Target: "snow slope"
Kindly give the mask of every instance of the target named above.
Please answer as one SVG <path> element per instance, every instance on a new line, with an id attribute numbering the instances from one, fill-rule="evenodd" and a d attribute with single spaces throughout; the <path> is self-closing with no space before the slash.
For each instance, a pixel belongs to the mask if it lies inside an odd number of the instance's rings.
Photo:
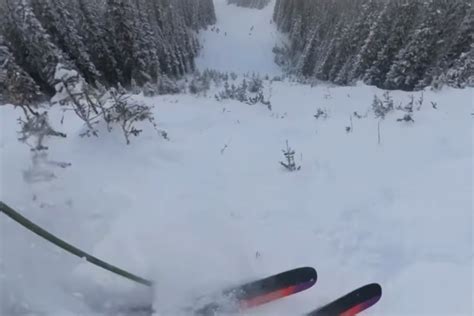
<path id="1" fill-rule="evenodd" d="M 216 102 L 211 92 L 205 97 L 182 95 L 138 99 L 155 106 L 156 121 L 170 134 L 170 141 L 164 140 L 145 127 L 144 133 L 127 147 L 118 129 L 95 138 L 81 138 L 82 125 L 68 112 L 63 125 L 58 124 L 63 113 L 53 111 L 51 119 L 59 129 L 68 134 L 68 140 L 49 141 L 49 159 L 73 163 L 68 169 L 48 168 L 58 177 L 51 181 L 31 184 L 24 181 L 23 173 L 31 164 L 29 148 L 17 141 L 16 119 L 22 112 L 10 106 L 0 106 L 0 199 L 71 243 L 119 266 L 156 281 L 154 292 L 100 270 L 60 251 L 0 215 L 0 315 L 101 315 L 118 315 L 117 306 L 132 306 L 153 302 L 158 315 L 186 315 L 183 309 L 196 297 L 216 289 L 300 266 L 315 266 L 319 275 L 318 285 L 305 293 L 253 311 L 249 315 L 298 315 L 366 283 L 379 281 L 384 289 L 384 298 L 366 315 L 472 315 L 472 202 L 473 90 L 425 91 L 422 109 L 414 113 L 415 124 L 396 122 L 403 114 L 397 110 L 380 123 L 381 144 L 377 136 L 379 122 L 369 110 L 374 94 L 381 96 L 384 91 L 361 85 L 355 87 L 309 86 L 288 82 L 267 82 L 272 94 L 273 112 L 262 105 L 249 106 L 235 101 Z M 248 54 L 257 41 L 238 46 L 226 45 L 241 39 L 242 32 L 232 40 L 228 37 L 209 32 L 199 66 L 225 70 L 222 58 L 231 56 L 228 70 L 270 72 L 275 67 L 267 57 L 271 52 L 258 56 Z M 232 24 L 237 30 L 238 20 L 268 20 L 270 9 L 259 11 L 234 7 L 216 1 L 219 25 Z M 289 173 L 279 165 L 286 139 L 296 151 L 300 172 Z M 410 93 L 395 91 L 392 95 L 397 105 L 408 103 Z M 354 110 L 368 118 L 352 120 L 353 132 L 345 132 Z M 327 110 L 328 119 L 314 118 L 318 108 Z M 431 103 L 436 101 L 438 109 L 433 109 Z"/>
<path id="2" fill-rule="evenodd" d="M 197 67 L 202 70 L 207 69 L 214 69 L 222 72 L 249 73 L 258 73 L 271 76 L 281 74 L 279 67 L 273 62 L 274 56 L 272 50 L 275 45 L 281 41 L 281 36 L 278 32 L 272 19 L 275 0 L 272 0 L 270 4 L 261 10 L 238 7 L 234 5 L 227 5 L 227 0 L 214 0 L 217 19 L 216 25 L 211 27 L 206 31 L 200 33 L 200 41 L 203 47 L 196 61 Z"/>

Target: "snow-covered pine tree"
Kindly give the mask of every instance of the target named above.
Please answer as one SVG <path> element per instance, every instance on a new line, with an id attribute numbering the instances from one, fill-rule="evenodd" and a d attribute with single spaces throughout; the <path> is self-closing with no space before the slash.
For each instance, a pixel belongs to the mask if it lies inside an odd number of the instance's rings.
<path id="1" fill-rule="evenodd" d="M 347 8 L 340 13 L 346 17 L 342 19 L 347 22 L 342 24 L 336 45 L 334 53 L 334 58 L 331 64 L 330 70 L 328 72 L 328 79 L 339 84 L 347 84 L 348 80 L 347 75 L 348 68 L 344 69 L 344 65 L 348 65 L 348 63 L 352 63 L 353 58 L 360 48 L 361 44 L 358 40 L 359 36 L 364 36 L 363 23 L 359 20 L 366 18 L 366 13 L 362 1 L 354 0 L 347 4 Z M 358 17 L 349 13 L 361 6 Z"/>
<path id="2" fill-rule="evenodd" d="M 383 46 L 377 53 L 377 58 L 373 60 L 371 67 L 367 71 L 364 78 L 364 81 L 369 84 L 384 88 L 388 87 L 386 83 L 387 75 L 391 69 L 393 62 L 400 51 L 406 44 L 409 40 L 407 38 L 409 34 L 413 32 L 413 26 L 416 22 L 420 7 L 420 1 L 402 0 L 404 1 L 390 0 L 391 4 L 388 9 L 387 13 L 390 18 L 390 29 L 387 40 Z M 391 88 L 395 89 L 399 88 L 392 85 Z M 391 80 L 389 81 L 393 83 L 395 81 Z"/>
<path id="3" fill-rule="evenodd" d="M 148 13 L 145 9 L 145 5 L 139 0 L 135 0 L 136 8 L 134 48 L 134 66 L 132 74 L 132 78 L 135 79 L 139 86 L 142 86 L 149 82 L 156 82 L 160 71 L 160 67 L 155 39 L 155 35 L 151 26 Z"/>
<path id="4" fill-rule="evenodd" d="M 129 0 L 106 0 L 106 11 L 105 15 L 107 31 L 114 36 L 110 36 L 111 45 L 117 64 L 121 68 L 122 76 L 123 74 L 122 83 L 129 88 L 131 82 L 134 65 L 134 58 L 135 40 L 137 32 L 135 21 L 136 16 L 135 11 Z"/>
<path id="5" fill-rule="evenodd" d="M 448 84 L 454 87 L 462 87 L 474 84 L 474 56 L 473 52 L 474 34 L 474 7 L 472 3 L 454 2 L 449 2 L 450 9 L 446 23 L 446 31 L 449 35 L 445 36 L 445 48 L 444 53 L 437 65 L 431 69 L 434 79 L 438 85 Z"/>
<path id="6" fill-rule="evenodd" d="M 110 38 L 111 34 L 107 32 L 104 20 L 102 17 L 103 11 L 101 6 L 96 1 L 84 0 L 78 0 L 77 6 L 76 17 L 78 21 L 78 31 L 82 36 L 86 45 L 92 61 L 101 75 L 101 83 L 107 86 L 114 85 L 122 81 L 122 76 L 113 52 L 112 42 Z"/>
<path id="7" fill-rule="evenodd" d="M 308 36 L 301 36 L 298 40 L 304 47 L 299 63 L 297 67 L 297 72 L 306 76 L 311 76 L 315 74 L 323 62 L 327 57 L 328 48 L 332 43 L 332 37 L 333 32 L 337 26 L 334 21 L 336 21 L 336 13 L 337 11 L 334 2 L 310 2 L 305 3 L 306 7 L 303 12 L 307 12 L 302 15 L 303 19 L 303 24 L 309 24 L 313 26 L 311 28 L 305 27 L 302 32 L 310 32 Z M 310 20 L 311 16 L 317 17 L 310 22 Z M 294 49 L 298 49 L 296 46 Z"/>
<path id="8" fill-rule="evenodd" d="M 289 65 L 290 70 L 300 75 L 345 84 L 361 79 L 368 83 L 382 88 L 414 90 L 430 85 L 434 77 L 445 75 L 455 62 L 458 65 L 467 63 L 470 48 L 472 28 L 467 28 L 462 37 L 458 36 L 463 28 L 460 24 L 468 16 L 472 16 L 470 0 L 445 1 L 441 0 L 345 0 L 322 1 L 302 0 L 298 1 L 286 0 L 277 0 L 273 17 L 280 31 L 287 33 L 291 41 L 291 47 L 283 57 L 279 56 L 281 64 Z M 463 61 L 457 61 L 462 55 Z M 459 66 L 463 69 L 470 68 Z M 458 47 L 456 40 L 460 43 Z"/>
<path id="9" fill-rule="evenodd" d="M 372 28 L 378 19 L 379 13 L 383 10 L 379 7 L 383 5 L 383 1 L 377 0 L 362 1 L 358 6 L 361 9 L 358 9 L 359 13 L 355 18 L 353 25 L 346 34 L 347 38 L 344 39 L 345 56 L 341 51 L 338 57 L 342 66 L 333 81 L 339 84 L 347 84 L 359 79 L 361 75 L 363 67 L 364 65 L 360 62 L 364 47 L 367 48 L 368 39 Z M 360 66 L 362 69 L 356 70 Z M 333 69 L 334 72 L 337 69 Z"/>
<path id="10" fill-rule="evenodd" d="M 10 50 L 4 37 L 0 34 L 0 103 L 3 103 L 7 102 L 19 105 L 30 105 L 41 95 L 40 91 L 33 78 L 27 73 L 17 64 L 13 55 Z"/>
<path id="11" fill-rule="evenodd" d="M 198 30 L 216 22 L 216 18 L 215 13 L 213 0 L 178 0 L 177 3 L 183 13 L 186 24 L 188 26 L 194 30 Z"/>
<path id="12" fill-rule="evenodd" d="M 436 46 L 440 38 L 441 26 L 441 22 L 444 17 L 436 2 L 431 0 L 429 1 L 424 1 L 416 11 L 418 14 L 413 16 L 416 22 L 416 26 L 410 33 L 407 44 L 399 51 L 387 75 L 385 86 L 392 89 L 401 89 L 411 91 L 415 89 L 420 81 L 423 80 L 426 72 L 436 58 Z M 432 82 L 428 80 L 428 85 Z"/>
<path id="13" fill-rule="evenodd" d="M 390 34 L 390 29 L 391 17 L 388 13 L 392 12 L 390 7 L 392 3 L 391 0 L 379 3 L 382 7 L 379 12 L 373 12 L 374 20 L 368 22 L 371 23 L 368 34 L 359 53 L 354 60 L 354 65 L 349 76 L 350 78 L 357 79 L 362 79 L 368 81 L 372 78 L 364 78 L 366 73 L 370 68 L 374 60 L 376 60 L 378 56 L 378 52 L 380 52 L 385 45 Z"/>
<path id="14" fill-rule="evenodd" d="M 11 49 L 18 65 L 20 65 L 35 81 L 41 88 L 44 91 L 51 94 L 54 92 L 54 75 L 57 63 L 63 57 L 61 52 L 52 42 L 50 37 L 39 21 L 36 17 L 30 4 L 27 0 L 6 0 L 6 8 L 3 31 L 6 39 L 10 44 Z"/>
<path id="15" fill-rule="evenodd" d="M 199 17 L 198 22 L 199 20 L 199 28 L 205 28 L 209 25 L 215 24 L 216 22 L 216 18 L 214 4 L 213 0 L 197 0 L 198 4 L 197 13 L 196 13 Z M 197 1 L 195 0 L 188 0 L 188 4 L 189 2 L 190 1 Z"/>
<path id="16" fill-rule="evenodd" d="M 152 85 L 159 85 L 160 77 L 166 75 L 172 79 L 194 70 L 194 59 L 199 48 L 195 31 L 215 22 L 214 4 L 212 0 L 78 0 L 5 0 L 0 2 L 1 7 L 0 14 L 1 23 L 0 32 L 9 43 L 9 51 L 15 56 L 15 63 L 39 85 L 42 91 L 51 96 L 56 93 L 55 71 L 59 63 L 68 69 L 76 71 L 89 84 L 109 87 L 121 84 L 129 88 L 132 78 L 141 86 L 147 85 L 149 90 Z"/>
<path id="17" fill-rule="evenodd" d="M 77 23 L 70 12 L 66 0 L 31 0 L 34 12 L 54 43 L 63 53 L 68 59 L 81 73 L 84 78 L 89 82 L 93 83 L 100 75 L 91 59 L 83 37 L 79 33 Z"/>

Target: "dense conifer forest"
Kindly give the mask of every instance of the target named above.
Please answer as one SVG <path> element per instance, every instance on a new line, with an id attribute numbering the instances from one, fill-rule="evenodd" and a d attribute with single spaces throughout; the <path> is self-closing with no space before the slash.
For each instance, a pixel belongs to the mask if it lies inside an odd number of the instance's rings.
<path id="1" fill-rule="evenodd" d="M 288 34 L 291 44 L 285 55 L 289 57 L 288 65 L 292 72 L 305 76 L 344 85 L 360 80 L 380 88 L 410 90 L 418 89 L 431 85 L 435 86 L 445 84 L 455 87 L 463 87 L 474 84 L 474 48 L 473 44 L 474 24 L 474 15 L 472 2 L 468 0 L 348 0 L 326 1 L 302 0 L 277 0 L 274 18 L 280 30 Z"/>
<path id="2" fill-rule="evenodd" d="M 0 14 L 1 23 L 0 44 L 0 93 L 11 102 L 26 102 L 42 95 L 50 96 L 54 94 L 58 68 L 75 70 L 80 77 L 93 86 L 115 86 L 119 84 L 129 88 L 133 83 L 141 86 L 159 81 L 167 77 L 175 78 L 194 70 L 194 60 L 199 47 L 195 32 L 214 23 L 216 19 L 212 0 L 70 0 L 2 0 Z"/>

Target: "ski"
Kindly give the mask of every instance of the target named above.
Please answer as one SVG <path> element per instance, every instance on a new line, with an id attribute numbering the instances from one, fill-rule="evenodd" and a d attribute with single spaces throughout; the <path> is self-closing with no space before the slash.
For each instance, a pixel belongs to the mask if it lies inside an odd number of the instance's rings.
<path id="1" fill-rule="evenodd" d="M 348 294 L 305 315 L 306 316 L 351 316 L 356 315 L 372 306 L 378 302 L 382 295 L 382 289 L 380 285 L 374 283 L 362 287 Z"/>
<path id="2" fill-rule="evenodd" d="M 315 269 L 310 267 L 304 267 L 291 270 L 241 285 L 227 289 L 221 292 L 216 299 L 195 311 L 194 314 L 201 316 L 210 316 L 220 312 L 233 313 L 239 312 L 275 301 L 282 298 L 301 292 L 310 288 L 317 282 L 317 273 Z"/>

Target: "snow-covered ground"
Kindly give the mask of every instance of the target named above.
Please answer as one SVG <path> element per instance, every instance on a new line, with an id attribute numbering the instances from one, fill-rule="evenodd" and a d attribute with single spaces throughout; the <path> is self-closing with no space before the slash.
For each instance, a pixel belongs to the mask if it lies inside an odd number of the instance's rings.
<path id="1" fill-rule="evenodd" d="M 53 112 L 51 118 L 57 128 L 67 133 L 69 138 L 50 141 L 49 159 L 73 163 L 67 170 L 50 167 L 58 177 L 52 181 L 30 184 L 23 181 L 23 173 L 31 164 L 29 148 L 18 142 L 16 119 L 22 112 L 9 106 L 0 107 L 0 199 L 59 236 L 105 260 L 155 281 L 157 288 L 152 292 L 74 258 L 28 232 L 0 214 L 0 315 L 116 315 L 116 305 L 130 306 L 152 301 L 159 315 L 181 315 L 191 298 L 219 288 L 301 266 L 315 266 L 319 275 L 318 283 L 311 290 L 253 311 L 248 315 L 299 315 L 368 282 L 379 282 L 384 288 L 383 298 L 366 315 L 472 315 L 472 259 L 473 133 L 472 129 L 473 89 L 425 91 L 422 109 L 413 113 L 414 123 L 396 122 L 404 114 L 396 110 L 380 123 L 380 145 L 378 141 L 379 122 L 369 110 L 374 94 L 382 96 L 383 90 L 361 85 L 355 87 L 307 86 L 289 82 L 266 82 L 267 89 L 272 91 L 272 112 L 262 105 L 249 106 L 235 101 L 216 102 L 211 92 L 208 97 L 183 95 L 143 98 L 144 102 L 154 105 L 157 122 L 169 133 L 170 141 L 165 141 L 149 128 L 128 147 L 118 129 L 111 133 L 103 132 L 99 138 L 81 138 L 82 125 L 69 112 L 60 126 L 61 113 Z M 216 1 L 220 32 L 205 33 L 204 51 L 198 67 L 241 72 L 278 73 L 271 61 L 271 44 L 265 36 L 275 33 L 270 21 L 271 8 L 261 11 L 239 8 Z M 280 167 L 286 140 L 295 149 L 300 171 L 291 173 Z M 247 21 L 261 32 L 260 39 L 245 46 L 248 27 L 237 28 L 239 20 Z M 412 93 L 418 100 L 421 93 L 391 92 L 396 104 L 407 104 Z M 354 111 L 369 116 L 352 120 L 352 132 L 345 132 Z M 263 55 L 251 54 L 260 41 L 267 43 Z M 328 113 L 327 119 L 313 117 L 319 107 Z M 228 25 L 227 37 L 221 34 Z"/>
<path id="2" fill-rule="evenodd" d="M 278 32 L 275 24 L 273 24 L 273 11 L 275 0 L 272 0 L 268 6 L 261 10 L 244 8 L 233 5 L 227 5 L 226 0 L 214 0 L 217 19 L 217 23 L 206 31 L 201 32 L 200 37 L 200 41 L 203 47 L 196 61 L 197 64 L 200 69 L 213 69 L 224 72 L 247 73 L 257 73 L 271 76 L 281 74 L 281 70 L 274 62 L 274 55 L 272 51 L 276 43 L 281 42 L 281 36 Z"/>

